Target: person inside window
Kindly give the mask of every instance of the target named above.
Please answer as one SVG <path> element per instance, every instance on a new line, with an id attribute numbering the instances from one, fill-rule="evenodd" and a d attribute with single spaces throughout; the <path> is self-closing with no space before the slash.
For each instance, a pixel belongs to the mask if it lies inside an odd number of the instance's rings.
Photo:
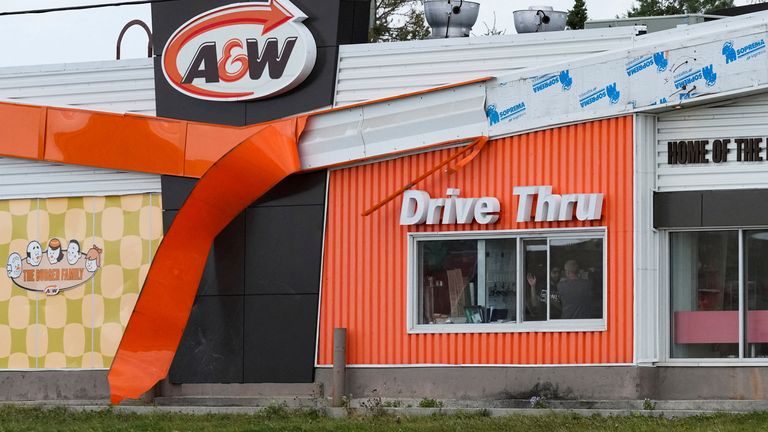
<path id="1" fill-rule="evenodd" d="M 591 280 L 581 277 L 580 268 L 578 262 L 574 260 L 569 260 L 563 265 L 565 276 L 558 284 L 558 292 L 562 307 L 561 319 L 581 319 L 600 318 L 596 312 L 596 302 L 600 299 L 595 294 Z"/>
<path id="2" fill-rule="evenodd" d="M 537 318 L 542 320 L 546 319 L 546 301 L 547 292 L 545 288 L 537 289 L 538 279 L 536 274 L 528 273 L 526 277 L 530 291 L 527 300 L 526 305 L 528 312 L 527 316 Z M 561 303 L 558 289 L 558 285 L 562 277 L 561 269 L 554 265 L 550 270 L 550 319 L 561 319 Z"/>

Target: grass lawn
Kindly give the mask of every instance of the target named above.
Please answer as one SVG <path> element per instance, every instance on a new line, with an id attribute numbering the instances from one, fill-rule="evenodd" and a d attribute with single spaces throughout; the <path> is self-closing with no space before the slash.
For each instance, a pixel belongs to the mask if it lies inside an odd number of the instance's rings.
<path id="1" fill-rule="evenodd" d="M 566 431 L 665 431 L 755 431 L 768 429 L 768 413 L 704 416 L 673 420 L 651 417 L 636 416 L 628 417 L 584 417 L 565 415 L 493 417 L 477 415 L 459 415 L 451 416 L 439 415 L 423 417 L 398 417 L 390 415 L 371 417 L 354 417 L 343 419 L 333 419 L 310 413 L 296 414 L 277 409 L 254 415 L 208 415 L 156 414 L 147 415 L 115 413 L 110 411 L 94 412 L 75 412 L 64 409 L 52 409 L 24 408 L 7 406 L 0 408 L 0 431 L 250 431 L 374 431 L 378 432 L 397 431 L 472 431 L 482 432 L 503 431 L 543 431 L 547 432 Z"/>

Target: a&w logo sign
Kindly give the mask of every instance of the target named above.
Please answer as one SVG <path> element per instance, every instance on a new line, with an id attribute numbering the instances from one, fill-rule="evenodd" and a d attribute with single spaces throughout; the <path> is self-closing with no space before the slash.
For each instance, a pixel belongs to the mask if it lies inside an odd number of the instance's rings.
<path id="1" fill-rule="evenodd" d="M 315 63 L 317 50 L 315 41 L 311 33 L 302 22 L 308 17 L 287 0 L 266 0 L 259 2 L 232 4 L 209 11 L 197 16 L 178 29 L 170 38 L 163 51 L 163 72 L 168 81 L 179 91 L 195 98 L 218 101 L 235 101 L 267 98 L 289 91 L 301 83 L 311 72 Z"/>

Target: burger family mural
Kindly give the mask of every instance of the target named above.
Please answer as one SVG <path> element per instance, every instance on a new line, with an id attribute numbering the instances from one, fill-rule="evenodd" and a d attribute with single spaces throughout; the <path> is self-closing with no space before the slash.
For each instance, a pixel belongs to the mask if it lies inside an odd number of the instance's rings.
<path id="1" fill-rule="evenodd" d="M 29 243 L 24 258 L 19 252 L 14 252 L 9 255 L 6 269 L 8 277 L 19 287 L 25 290 L 44 293 L 51 296 L 77 287 L 90 280 L 101 266 L 102 249 L 94 245 L 84 253 L 78 240 L 71 240 L 65 245 L 57 238 L 53 238 L 48 243 L 45 251 L 40 243 L 34 240 Z"/>

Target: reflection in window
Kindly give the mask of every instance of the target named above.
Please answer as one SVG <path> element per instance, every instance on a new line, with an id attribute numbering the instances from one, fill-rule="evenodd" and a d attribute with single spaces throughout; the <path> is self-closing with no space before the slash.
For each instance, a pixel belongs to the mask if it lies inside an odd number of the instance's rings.
<path id="1" fill-rule="evenodd" d="M 739 335 L 739 284 L 738 231 L 716 231 L 712 232 L 686 232 L 670 233 L 670 285 L 672 313 L 672 358 L 717 358 L 738 357 Z"/>
<path id="2" fill-rule="evenodd" d="M 482 305 L 489 307 L 487 317 L 492 322 L 516 321 L 516 279 L 517 275 L 516 266 L 516 257 L 517 243 L 516 239 L 500 239 L 498 240 L 481 240 L 480 243 L 485 243 L 485 289 L 487 293 L 487 302 Z"/>
<path id="3" fill-rule="evenodd" d="M 599 239 L 551 239 L 550 244 L 550 318 L 555 319 L 597 319 L 602 318 L 603 295 L 603 242 Z"/>
<path id="4" fill-rule="evenodd" d="M 768 231 L 745 231 L 744 235 L 745 285 L 746 308 L 745 326 L 744 330 L 746 335 L 746 357 L 757 358 L 768 358 L 768 267 L 766 260 L 768 256 Z"/>
<path id="5" fill-rule="evenodd" d="M 524 263 L 526 283 L 524 294 L 524 321 L 545 321 L 547 318 L 547 257 L 548 253 L 547 240 L 540 240 L 526 240 L 523 242 L 524 254 Z"/>
<path id="6" fill-rule="evenodd" d="M 524 298 L 525 310 L 524 321 L 540 321 L 562 319 L 602 319 L 603 293 L 603 239 L 569 239 L 531 240 L 524 241 L 524 256 L 526 287 Z"/>
<path id="7" fill-rule="evenodd" d="M 419 318 L 419 324 L 482 323 L 516 321 L 516 292 L 515 288 L 516 268 L 516 239 L 504 239 L 502 240 L 471 240 L 425 241 L 419 243 L 421 282 L 421 293 L 420 298 L 423 312 Z"/>

